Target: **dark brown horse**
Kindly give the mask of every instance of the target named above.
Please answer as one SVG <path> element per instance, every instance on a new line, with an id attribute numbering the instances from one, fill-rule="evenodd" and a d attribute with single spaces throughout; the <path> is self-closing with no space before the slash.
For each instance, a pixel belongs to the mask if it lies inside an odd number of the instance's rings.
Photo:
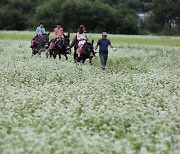
<path id="1" fill-rule="evenodd" d="M 74 62 L 77 63 L 75 62 L 80 62 L 84 63 L 86 59 L 89 59 L 89 63 L 92 64 L 92 59 L 95 55 L 94 49 L 93 46 L 94 40 L 92 40 L 92 43 L 88 42 L 85 43 L 84 48 L 79 58 L 76 52 L 77 48 L 77 45 L 75 45 L 74 50 Z"/>
<path id="2" fill-rule="evenodd" d="M 65 34 L 64 38 L 57 43 L 54 48 L 50 49 L 48 49 L 46 53 L 46 57 L 47 59 L 50 54 L 50 58 L 52 55 L 54 59 L 58 56 L 56 55 L 59 55 L 59 59 L 61 59 L 61 55 L 63 55 L 67 58 L 65 59 L 68 60 L 67 54 L 71 54 L 71 50 L 66 48 L 68 47 L 70 43 L 70 39 L 68 38 L 70 38 L 70 34 L 68 33 L 67 37 Z"/>

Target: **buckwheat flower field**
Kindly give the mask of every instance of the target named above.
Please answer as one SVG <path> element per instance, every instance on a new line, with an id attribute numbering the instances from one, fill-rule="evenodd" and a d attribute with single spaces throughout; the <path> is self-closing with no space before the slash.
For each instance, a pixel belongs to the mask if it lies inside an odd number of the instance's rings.
<path id="1" fill-rule="evenodd" d="M 128 43 L 123 44 L 115 42 L 114 46 L 118 49 L 114 52 L 109 49 L 109 57 L 106 71 L 100 70 L 100 63 L 97 55 L 93 60 L 93 65 L 85 64 L 75 64 L 71 54 L 67 62 L 63 56 L 62 59 L 46 59 L 43 52 L 41 58 L 37 56 L 31 57 L 30 40 L 0 39 L 0 153 L 5 154 L 19 154 L 30 153 L 41 154 L 78 153 L 120 153 L 124 154 L 141 153 L 139 154 L 153 153 L 178 154 L 180 151 L 180 45 L 159 45 Z"/>

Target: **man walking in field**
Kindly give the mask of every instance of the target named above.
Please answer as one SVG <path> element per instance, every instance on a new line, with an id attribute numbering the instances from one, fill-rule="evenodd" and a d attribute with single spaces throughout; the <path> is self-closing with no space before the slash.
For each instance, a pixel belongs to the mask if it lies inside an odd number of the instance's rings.
<path id="1" fill-rule="evenodd" d="M 99 55 L 101 62 L 101 68 L 104 70 L 106 66 L 106 64 L 108 57 L 108 44 L 112 49 L 113 47 L 114 52 L 116 50 L 112 45 L 110 41 L 109 40 L 108 38 L 107 40 L 107 33 L 105 32 L 102 33 L 102 38 L 98 40 L 96 47 L 95 45 L 95 49 L 96 51 L 99 45 Z"/>

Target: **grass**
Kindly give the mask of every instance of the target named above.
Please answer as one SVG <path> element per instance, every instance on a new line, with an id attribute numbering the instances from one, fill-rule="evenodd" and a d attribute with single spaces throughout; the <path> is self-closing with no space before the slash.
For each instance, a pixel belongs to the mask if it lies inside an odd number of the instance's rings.
<path id="1" fill-rule="evenodd" d="M 46 59 L 44 53 L 40 59 L 37 55 L 31 58 L 31 51 L 29 47 L 30 40 L 12 39 L 0 39 L 0 97 L 0 153 L 4 154 L 13 153 L 85 153 L 140 153 L 144 154 L 149 153 L 179 153 L 180 133 L 179 115 L 180 82 L 179 78 L 180 72 L 179 68 L 180 60 L 180 47 L 171 45 L 124 44 L 114 42 L 118 36 L 109 36 L 117 48 L 116 52 L 109 50 L 109 57 L 106 72 L 100 69 L 99 57 L 93 58 L 93 65 L 89 65 L 87 61 L 84 65 L 74 64 L 72 55 L 69 55 L 69 59 L 67 62 L 63 56 L 62 60 L 56 59 Z M 134 36 L 133 39 L 152 38 L 149 36 Z M 18 32 L 18 35 L 31 35 L 31 32 Z M 126 40 L 130 36 L 122 36 Z M 12 32 L 2 32 L 5 34 Z M 100 36 L 96 33 L 95 37 Z"/>
<path id="2" fill-rule="evenodd" d="M 116 35 L 108 35 L 108 38 L 115 44 L 131 44 L 148 45 L 157 45 L 174 46 L 180 46 L 180 37 L 175 37 L 157 36 L 134 36 Z M 9 31 L 11 32 L 4 31 L 0 31 L 0 39 L 20 40 L 30 40 L 34 37 L 35 33 L 33 32 L 27 32 Z M 94 39 L 96 43 L 98 40 L 101 36 L 100 34 L 93 34 L 89 33 L 91 34 L 87 34 L 90 40 Z M 73 32 L 71 35 L 71 40 L 72 40 L 75 34 Z M 51 32 L 50 38 L 53 38 L 53 34 Z"/>

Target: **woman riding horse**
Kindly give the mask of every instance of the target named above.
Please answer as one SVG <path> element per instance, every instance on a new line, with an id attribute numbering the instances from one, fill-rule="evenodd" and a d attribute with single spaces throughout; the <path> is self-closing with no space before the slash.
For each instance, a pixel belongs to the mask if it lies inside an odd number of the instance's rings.
<path id="1" fill-rule="evenodd" d="M 76 52 L 79 58 L 82 53 L 86 43 L 88 40 L 88 38 L 86 34 L 85 33 L 85 26 L 84 25 L 80 25 L 80 26 L 76 35 L 75 35 L 74 39 L 69 47 L 71 48 L 76 45 L 77 45 L 77 49 Z"/>

